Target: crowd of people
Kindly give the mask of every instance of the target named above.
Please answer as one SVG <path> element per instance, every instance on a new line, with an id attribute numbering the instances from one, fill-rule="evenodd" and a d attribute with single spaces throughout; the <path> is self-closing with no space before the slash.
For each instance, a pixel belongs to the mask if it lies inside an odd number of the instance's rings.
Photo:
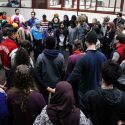
<path id="1" fill-rule="evenodd" d="M 104 18 L 103 23 L 101 23 L 98 19 L 94 18 L 89 24 L 87 15 L 83 14 L 77 16 L 73 15 L 69 20 L 68 15 L 64 15 L 63 21 L 60 21 L 58 14 L 54 14 L 53 20 L 49 20 L 45 14 L 43 15 L 41 20 L 35 17 L 36 13 L 31 11 L 31 17 L 28 21 L 20 14 L 20 10 L 17 8 L 14 15 L 10 18 L 5 11 L 0 14 L 0 45 L 1 69 L 5 71 L 6 80 L 5 83 L 0 85 L 0 125 L 121 125 L 125 124 L 125 80 L 125 21 L 122 17 L 122 13 L 118 13 L 116 18 L 111 22 L 108 16 Z"/>

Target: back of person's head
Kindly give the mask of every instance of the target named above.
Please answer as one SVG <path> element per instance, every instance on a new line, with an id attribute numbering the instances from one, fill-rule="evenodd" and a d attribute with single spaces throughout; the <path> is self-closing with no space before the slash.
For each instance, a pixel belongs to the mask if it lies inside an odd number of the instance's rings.
<path id="1" fill-rule="evenodd" d="M 65 101 L 68 101 L 71 100 L 72 102 L 69 103 L 72 103 L 73 106 L 75 100 L 74 99 L 73 89 L 72 89 L 72 86 L 70 85 L 71 84 L 65 81 L 61 81 L 61 82 L 57 83 L 56 87 L 55 94 L 58 94 L 58 97 L 60 95 L 60 97 L 62 96 L 62 98 L 65 98 L 66 100 Z M 59 100 L 56 100 L 57 102 L 61 102 Z M 68 98 L 69 100 L 67 100 Z M 60 99 L 61 99 L 61 98 Z M 72 100 L 71 100 L 72 99 Z M 63 102 L 62 102 L 63 103 Z"/>
<path id="2" fill-rule="evenodd" d="M 110 21 L 110 17 L 109 16 L 105 16 L 107 17 L 104 17 L 104 22 L 109 22 Z"/>
<path id="3" fill-rule="evenodd" d="M 120 65 L 115 62 L 111 60 L 110 60 L 106 62 L 105 62 L 102 67 L 102 77 L 104 81 L 107 85 L 111 85 L 111 84 L 115 85 L 116 84 L 118 79 L 121 75 L 122 71 L 121 67 L 119 66 Z"/>
<path id="4" fill-rule="evenodd" d="M 116 40 L 120 41 L 118 42 L 121 43 L 125 43 L 125 35 L 123 34 L 119 34 L 116 36 Z"/>
<path id="5" fill-rule="evenodd" d="M 17 50 L 15 58 L 15 65 L 17 66 L 22 64 L 25 65 L 29 66 L 30 62 L 30 58 L 28 53 L 27 50 L 22 47 L 21 47 Z"/>
<path id="6" fill-rule="evenodd" d="M 122 13 L 120 11 L 119 13 L 118 11 L 117 16 L 122 17 Z"/>
<path id="7" fill-rule="evenodd" d="M 14 34 L 15 34 L 16 31 L 15 30 L 11 24 L 7 24 L 3 27 L 2 32 L 3 30 L 3 36 L 7 36 L 10 37 Z"/>
<path id="8" fill-rule="evenodd" d="M 86 42 L 90 44 L 96 44 L 97 40 L 97 35 L 95 31 L 93 30 L 89 32 L 88 32 L 86 36 Z"/>
<path id="9" fill-rule="evenodd" d="M 56 41 L 55 41 L 54 37 L 49 36 L 46 40 L 45 46 L 46 44 L 46 49 L 54 49 L 56 45 Z"/>
<path id="10" fill-rule="evenodd" d="M 64 81 L 60 81 L 62 82 L 57 83 L 55 93 L 53 97 L 51 98 L 50 103 L 49 105 L 48 103 L 47 109 L 47 113 L 49 117 L 49 118 L 52 122 L 55 125 L 63 125 L 61 124 L 70 125 L 78 125 L 79 123 L 80 114 L 80 110 L 74 106 L 75 101 L 72 87 L 69 82 Z M 63 120 L 63 124 L 62 122 Z"/>
<path id="11" fill-rule="evenodd" d="M 74 50 L 78 50 L 82 51 L 83 49 L 82 41 L 77 39 L 74 41 L 74 43 L 73 50 L 76 51 Z"/>
<path id="12" fill-rule="evenodd" d="M 26 65 L 19 65 L 18 67 L 17 65 L 14 75 L 14 80 L 13 78 L 14 82 L 14 86 L 19 89 L 23 89 L 21 90 L 25 89 L 26 90 L 30 88 L 31 86 L 32 88 L 33 81 L 32 80 L 32 76 L 31 76 L 29 67 Z"/>
<path id="13" fill-rule="evenodd" d="M 19 99 L 16 103 L 16 105 L 17 103 L 22 112 L 26 112 L 28 108 L 27 105 L 28 107 L 27 103 L 29 94 L 31 89 L 34 89 L 34 86 L 32 76 L 30 70 L 30 68 L 26 65 L 21 65 L 17 66 L 15 71 L 14 74 L 13 81 L 15 89 L 18 89 L 16 90 L 20 91 Z M 16 101 L 16 98 L 15 99 Z"/>
<path id="14" fill-rule="evenodd" d="M 50 101 L 50 105 L 56 104 L 54 105 L 62 107 L 60 111 L 62 112 L 62 114 L 58 113 L 60 116 L 65 117 L 62 115 L 67 115 L 67 113 L 70 113 L 73 107 L 71 106 L 73 106 L 75 102 L 72 86 L 70 85 L 71 84 L 65 81 L 60 81 L 62 82 L 57 83 L 56 87 L 55 94 L 51 99 Z M 68 107 L 69 106 L 71 107 Z M 66 113 L 63 113 L 64 112 Z"/>

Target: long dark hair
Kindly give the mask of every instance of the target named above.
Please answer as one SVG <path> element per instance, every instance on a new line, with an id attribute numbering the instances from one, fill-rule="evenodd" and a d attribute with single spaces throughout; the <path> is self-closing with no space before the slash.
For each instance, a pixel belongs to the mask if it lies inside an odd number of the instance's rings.
<path id="1" fill-rule="evenodd" d="M 23 64 L 29 66 L 30 62 L 30 58 L 28 53 L 27 50 L 21 47 L 17 50 L 15 58 L 15 65 L 17 66 Z"/>
<path id="2" fill-rule="evenodd" d="M 31 76 L 29 67 L 26 65 L 20 65 L 18 66 L 17 66 L 15 71 L 13 80 L 14 82 L 14 87 L 18 90 L 19 90 L 20 93 L 19 98 L 20 98 L 18 103 L 20 104 L 20 108 L 22 112 L 26 112 L 27 108 L 27 104 L 28 96 L 30 92 L 30 89 L 33 88 L 33 81 L 32 76 Z"/>

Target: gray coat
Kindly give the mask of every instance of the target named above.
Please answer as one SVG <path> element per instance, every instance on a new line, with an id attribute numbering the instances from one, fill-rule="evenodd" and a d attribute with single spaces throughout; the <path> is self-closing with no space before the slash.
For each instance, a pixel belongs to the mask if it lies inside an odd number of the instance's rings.
<path id="1" fill-rule="evenodd" d="M 42 84 L 44 84 L 45 86 L 54 87 L 55 89 L 56 83 L 57 83 L 62 80 L 63 75 L 65 70 L 64 62 L 64 58 L 62 54 L 61 53 L 57 53 L 57 55 L 55 57 L 51 54 L 53 53 L 51 49 L 50 52 L 51 50 L 50 54 L 48 50 L 48 53 L 44 53 L 44 52 L 39 55 L 37 61 L 36 66 L 39 74 L 42 80 Z"/>

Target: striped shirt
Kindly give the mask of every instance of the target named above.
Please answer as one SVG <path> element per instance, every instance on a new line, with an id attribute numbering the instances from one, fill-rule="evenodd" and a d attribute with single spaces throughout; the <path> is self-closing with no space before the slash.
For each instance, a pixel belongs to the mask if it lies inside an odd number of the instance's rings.
<path id="1" fill-rule="evenodd" d="M 41 24 L 41 25 L 43 29 L 44 30 L 48 29 L 48 25 L 49 21 L 43 21 L 42 19 Z"/>

